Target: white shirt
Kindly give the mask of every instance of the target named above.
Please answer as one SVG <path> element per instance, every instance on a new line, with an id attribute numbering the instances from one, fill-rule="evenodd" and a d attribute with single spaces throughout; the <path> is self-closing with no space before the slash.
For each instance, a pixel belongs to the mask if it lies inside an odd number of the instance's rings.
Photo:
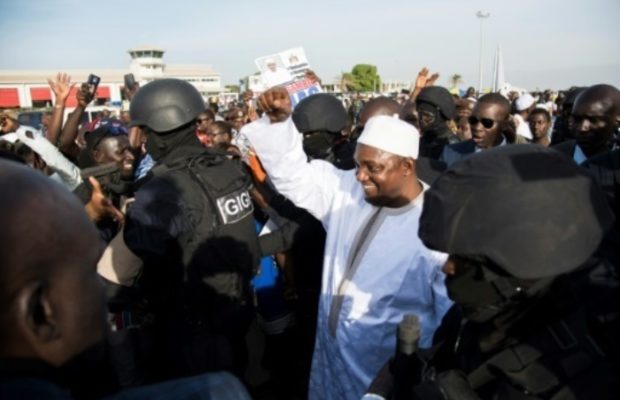
<path id="1" fill-rule="evenodd" d="M 35 133 L 33 138 L 27 137 L 26 132 L 33 130 L 29 127 L 20 126 L 16 132 L 0 136 L 0 140 L 7 140 L 13 144 L 18 140 L 28 146 L 43 159 L 48 166 L 54 171 L 50 178 L 62 184 L 72 192 L 82 181 L 79 168 L 65 157 L 58 149 L 45 138 Z"/>
<path id="2" fill-rule="evenodd" d="M 11 143 L 15 143 L 18 139 L 18 135 L 27 136 L 25 132 L 31 131 L 33 138 L 45 138 L 41 131 L 29 126 L 24 125 L 20 125 L 15 132 L 8 133 L 1 136 L 0 135 L 0 139 L 5 140 Z"/>
<path id="3" fill-rule="evenodd" d="M 360 399 L 377 372 L 394 353 L 396 344 L 396 330 L 405 313 L 419 316 L 422 330 L 421 347 L 430 347 L 433 334 L 441 319 L 452 303 L 447 297 L 441 268 L 447 255 L 426 249 L 417 235 L 423 200 L 422 194 L 409 204 L 400 208 L 375 207 L 365 201 L 362 187 L 356 180 L 354 171 L 343 171 L 322 160 L 315 160 L 309 163 L 302 149 L 301 138 L 290 118 L 282 123 L 272 124 L 264 117 L 242 128 L 242 134 L 247 135 L 276 188 L 298 206 L 305 208 L 321 221 L 327 232 L 316 339 L 312 365 L 309 399 Z"/>

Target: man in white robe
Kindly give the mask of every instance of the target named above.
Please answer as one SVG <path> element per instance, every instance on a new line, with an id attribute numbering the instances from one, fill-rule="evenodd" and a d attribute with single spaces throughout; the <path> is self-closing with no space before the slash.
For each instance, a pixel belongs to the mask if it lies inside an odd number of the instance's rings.
<path id="1" fill-rule="evenodd" d="M 322 160 L 308 161 L 302 149 L 302 139 L 290 117 L 290 103 L 286 89 L 276 88 L 263 93 L 259 100 L 267 115 L 241 129 L 252 143 L 272 181 L 279 192 L 310 212 L 322 222 L 327 232 L 321 294 L 309 392 L 309 399 L 360 399 L 378 370 L 394 353 L 396 342 L 396 329 L 405 314 L 417 314 L 422 330 L 421 347 L 429 347 L 435 330 L 451 303 L 446 294 L 443 274 L 440 269 L 446 259 L 446 255 L 429 250 L 422 243 L 417 234 L 423 199 L 423 192 L 428 186 L 417 179 L 415 165 L 418 152 L 419 135 L 414 127 L 396 118 L 385 116 L 371 117 L 359 139 L 355 156 L 357 167 L 356 171 L 343 171 Z"/>

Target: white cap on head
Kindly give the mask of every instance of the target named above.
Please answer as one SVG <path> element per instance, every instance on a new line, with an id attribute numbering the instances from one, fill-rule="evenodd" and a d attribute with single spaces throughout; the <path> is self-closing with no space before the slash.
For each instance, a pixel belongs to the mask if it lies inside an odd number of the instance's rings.
<path id="1" fill-rule="evenodd" d="M 530 93 L 525 93 L 517 98 L 515 104 L 517 111 L 523 111 L 527 109 L 533 105 L 535 101 L 535 100 L 532 95 L 528 94 Z"/>
<path id="2" fill-rule="evenodd" d="M 374 147 L 387 152 L 404 157 L 418 158 L 419 146 L 419 133 L 414 126 L 395 117 L 382 115 L 370 118 L 365 125 L 364 129 L 357 142 L 369 146 Z"/>

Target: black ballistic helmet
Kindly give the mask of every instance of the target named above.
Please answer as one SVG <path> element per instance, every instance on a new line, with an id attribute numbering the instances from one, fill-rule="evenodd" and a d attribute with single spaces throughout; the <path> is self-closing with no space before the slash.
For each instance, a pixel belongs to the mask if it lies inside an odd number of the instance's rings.
<path id="1" fill-rule="evenodd" d="M 163 133 L 176 129 L 193 121 L 205 108 L 203 98 L 194 86 L 185 81 L 177 79 L 160 79 L 149 83 L 139 89 L 132 99 L 130 107 L 131 126 L 144 126 L 157 133 Z"/>
<path id="2" fill-rule="evenodd" d="M 430 104 L 438 108 L 443 117 L 448 120 L 456 118 L 456 105 L 453 97 L 446 88 L 439 86 L 431 86 L 423 88 L 416 99 L 416 103 L 422 102 Z"/>
<path id="3" fill-rule="evenodd" d="M 504 146 L 481 152 L 454 164 L 439 177 L 425 194 L 423 210 L 420 221 L 419 236 L 428 248 L 455 255 L 478 255 L 486 257 L 511 276 L 523 279 L 536 279 L 553 277 L 574 270 L 586 261 L 596 249 L 614 219 L 602 192 L 584 170 L 555 150 L 535 145 Z"/>
<path id="4" fill-rule="evenodd" d="M 302 133 L 320 131 L 326 131 L 334 133 L 338 133 L 347 126 L 348 118 L 346 110 L 340 101 L 335 97 L 331 95 L 323 93 L 315 94 L 303 99 L 295 108 L 292 115 L 293 121 L 298 131 Z"/>

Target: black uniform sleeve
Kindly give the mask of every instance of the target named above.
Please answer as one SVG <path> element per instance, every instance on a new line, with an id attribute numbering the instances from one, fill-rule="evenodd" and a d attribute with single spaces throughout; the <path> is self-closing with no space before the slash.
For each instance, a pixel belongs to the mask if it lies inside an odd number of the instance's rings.
<path id="1" fill-rule="evenodd" d="M 136 194 L 135 201 L 127 211 L 124 233 L 124 240 L 130 250 L 141 258 L 156 257 L 165 253 L 171 241 L 178 237 L 183 232 L 191 229 L 187 214 L 183 209 L 183 204 L 177 191 L 167 182 L 162 179 L 152 179 L 149 183 L 143 186 Z"/>

